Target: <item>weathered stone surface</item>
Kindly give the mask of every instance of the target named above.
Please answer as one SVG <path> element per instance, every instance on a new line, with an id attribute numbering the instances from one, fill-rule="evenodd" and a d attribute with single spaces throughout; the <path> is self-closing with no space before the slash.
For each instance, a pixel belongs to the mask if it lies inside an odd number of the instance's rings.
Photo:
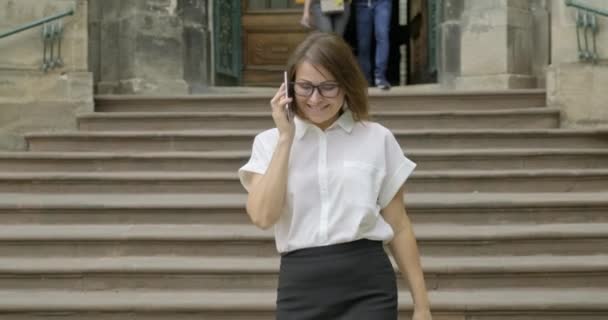
<path id="1" fill-rule="evenodd" d="M 18 26 L 52 15 L 65 11 L 71 8 L 75 8 L 75 15 L 63 18 L 64 34 L 62 46 L 62 56 L 65 66 L 62 70 L 77 71 L 87 71 L 87 0 L 9 0 L 0 2 L 0 30 L 6 31 Z M 41 38 L 42 26 L 18 33 L 3 39 L 0 43 L 0 49 L 2 53 L 0 57 L 0 69 L 39 70 L 42 60 L 43 43 Z"/>
<path id="2" fill-rule="evenodd" d="M 559 63 L 564 62 L 566 63 L 578 61 L 578 52 L 576 32 L 576 10 L 570 7 L 566 7 L 563 1 L 551 1 L 551 32 L 553 36 L 551 41 L 552 63 Z M 608 31 L 608 19 L 604 18 L 598 17 L 597 22 L 600 31 L 596 34 L 597 38 L 597 49 L 600 60 L 608 61 Z M 604 0 L 587 0 L 583 2 L 592 7 L 608 10 L 608 3 Z"/>
<path id="3" fill-rule="evenodd" d="M 461 90 L 491 90 L 514 89 L 520 89 L 533 88 L 536 82 L 535 78 L 531 76 L 511 74 L 497 74 L 493 75 L 463 76 L 457 78 L 455 82 L 455 88 Z"/>
<path id="4" fill-rule="evenodd" d="M 58 102 L 64 101 L 69 102 L 88 103 L 92 103 L 92 77 L 90 73 L 86 72 L 51 72 L 44 74 L 39 71 L 35 71 L 3 70 L 0 74 L 0 103 L 29 103 L 41 101 Z"/>
<path id="5" fill-rule="evenodd" d="M 482 30 L 469 27 L 462 30 L 461 49 L 461 76 L 468 76 L 506 73 L 508 64 L 507 47 L 507 27 L 486 27 Z M 484 47 L 479 47 L 482 42 Z"/>
<path id="6" fill-rule="evenodd" d="M 98 93 L 161 94 L 187 94 L 190 86 L 204 87 L 209 85 L 210 57 L 208 53 L 210 42 L 207 26 L 207 0 L 192 1 L 164 0 L 145 1 L 139 0 L 126 2 L 91 0 L 95 5 L 91 14 L 99 19 L 99 30 L 101 41 L 109 45 L 95 47 L 100 53 L 92 53 L 100 59 L 92 68 L 100 73 L 96 88 Z"/>
<path id="7" fill-rule="evenodd" d="M 70 102 L 33 102 L 31 103 L 19 104 L 1 103 L 2 112 L 0 115 L 0 150 L 18 150 L 25 149 L 26 145 L 23 135 L 28 132 L 76 130 L 76 115 L 85 112 L 92 112 L 91 108 L 87 107 L 80 103 Z"/>
<path id="8" fill-rule="evenodd" d="M 442 87 L 453 87 L 455 79 L 461 75 L 461 28 L 460 23 L 451 21 L 449 22 L 444 22 L 440 28 L 440 34 L 438 56 L 438 80 Z"/>
<path id="9" fill-rule="evenodd" d="M 526 1 L 492 0 L 494 1 L 465 1 L 465 9 L 461 21 L 461 77 L 480 77 L 489 80 L 480 84 L 484 88 L 491 89 L 492 84 L 499 85 L 493 89 L 504 89 L 506 84 L 515 86 L 510 88 L 535 87 L 537 81 L 528 81 L 532 77 L 532 68 L 534 47 L 533 16 L 530 11 L 530 3 Z M 475 84 L 476 80 L 456 80 L 457 88 L 463 85 L 468 88 L 470 82 Z M 491 81 L 492 74 L 497 78 Z"/>
<path id="10" fill-rule="evenodd" d="M 608 108 L 606 108 L 606 101 L 608 101 L 608 93 L 605 86 L 608 82 L 608 66 L 602 66 L 578 63 L 562 63 L 549 67 L 547 75 L 547 101 L 549 106 L 555 107 L 561 109 L 561 114 L 562 126 L 569 127 L 591 127 L 608 126 Z"/>
<path id="11" fill-rule="evenodd" d="M 51 70 L 46 73 L 40 70 L 43 44 L 41 37 L 41 26 L 4 38 L 0 43 L 0 117 L 0 149 L 22 149 L 26 147 L 22 134 L 27 132 L 75 129 L 77 114 L 93 111 L 93 83 L 92 74 L 87 71 L 88 59 L 87 0 L 9 0 L 0 2 L 0 30 L 4 31 L 30 22 L 74 8 L 76 13 L 63 19 L 64 33 L 61 50 L 64 67 Z"/>
<path id="12" fill-rule="evenodd" d="M 546 0 L 533 0 L 530 5 L 531 6 L 532 22 L 533 42 L 531 70 L 532 74 L 536 79 L 536 87 L 542 88 L 546 88 L 546 69 L 550 61 L 551 39 L 550 28 L 551 30 L 548 8 L 549 5 Z"/>
<path id="13" fill-rule="evenodd" d="M 93 112 L 93 82 L 91 73 L 85 72 L 62 73 L 58 72 L 51 72 L 45 75 L 38 71 L 0 71 L 0 123 L 0 149 L 25 149 L 25 142 L 22 136 L 25 132 L 76 129 L 76 118 L 78 114 Z"/>
<path id="14" fill-rule="evenodd" d="M 551 8 L 552 15 L 551 22 L 551 32 L 553 36 L 551 40 L 552 65 L 548 68 L 547 77 L 547 97 L 548 105 L 561 109 L 562 113 L 562 125 L 568 127 L 587 127 L 608 126 L 608 108 L 605 107 L 608 100 L 608 92 L 605 87 L 608 82 L 608 67 L 606 63 L 608 59 L 608 33 L 600 31 L 597 35 L 598 52 L 600 60 L 595 66 L 589 62 L 580 62 L 578 58 L 578 51 L 576 39 L 576 10 L 565 6 L 564 2 L 558 1 L 551 1 Z M 608 9 L 608 5 L 605 1 L 589 0 L 584 3 L 596 8 Z M 597 19 L 600 30 L 606 30 L 608 23 L 607 19 Z"/>

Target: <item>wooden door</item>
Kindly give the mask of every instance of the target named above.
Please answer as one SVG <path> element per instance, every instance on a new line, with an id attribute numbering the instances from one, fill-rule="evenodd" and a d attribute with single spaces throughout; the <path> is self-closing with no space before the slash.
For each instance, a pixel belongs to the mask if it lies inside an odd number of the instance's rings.
<path id="1" fill-rule="evenodd" d="M 408 84 L 413 84 L 432 83 L 437 82 L 437 63 L 436 63 L 438 31 L 439 23 L 438 16 L 441 4 L 440 0 L 408 0 L 408 19 L 409 41 L 408 50 L 409 54 L 408 73 Z"/>
<path id="2" fill-rule="evenodd" d="M 302 14 L 302 6 L 297 4 L 292 0 L 242 0 L 242 15 L 241 19 L 242 29 L 242 54 L 243 72 L 242 81 L 245 86 L 279 86 L 282 80 L 282 72 L 289 56 L 295 48 L 305 37 L 309 31 L 298 24 Z"/>

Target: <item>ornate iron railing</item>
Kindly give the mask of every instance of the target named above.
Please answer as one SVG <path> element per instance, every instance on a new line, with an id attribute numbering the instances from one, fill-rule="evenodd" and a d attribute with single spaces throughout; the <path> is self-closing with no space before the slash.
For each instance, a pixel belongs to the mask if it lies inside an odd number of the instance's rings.
<path id="1" fill-rule="evenodd" d="M 34 28 L 43 24 L 42 32 L 43 50 L 43 56 L 41 68 L 44 72 L 46 72 L 51 69 L 62 67 L 64 64 L 61 55 L 61 47 L 64 28 L 62 18 L 69 16 L 74 14 L 74 9 L 69 9 L 71 10 L 28 23 L 3 33 L 0 33 L 0 39 L 16 34 L 20 32 Z"/>
<path id="2" fill-rule="evenodd" d="M 597 33 L 599 32 L 599 28 L 596 15 L 600 15 L 608 18 L 608 11 L 600 8 L 593 8 L 585 4 L 583 4 L 574 0 L 565 0 L 566 6 L 572 7 L 577 9 L 576 19 L 577 31 L 577 38 L 578 54 L 579 60 L 588 61 L 595 63 L 600 59 L 597 52 Z"/>

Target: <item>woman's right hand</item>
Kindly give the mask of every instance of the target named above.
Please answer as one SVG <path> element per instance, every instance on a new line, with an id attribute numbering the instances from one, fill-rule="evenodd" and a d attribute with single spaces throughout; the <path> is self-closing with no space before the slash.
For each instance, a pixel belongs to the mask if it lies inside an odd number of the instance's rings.
<path id="1" fill-rule="evenodd" d="M 293 117 L 288 120 L 287 116 L 286 107 L 288 103 L 292 103 L 293 98 L 287 98 L 285 84 L 281 84 L 279 89 L 271 100 L 270 102 L 272 110 L 272 116 L 275 124 L 279 132 L 279 136 L 285 137 L 291 139 L 295 136 L 295 127 Z"/>

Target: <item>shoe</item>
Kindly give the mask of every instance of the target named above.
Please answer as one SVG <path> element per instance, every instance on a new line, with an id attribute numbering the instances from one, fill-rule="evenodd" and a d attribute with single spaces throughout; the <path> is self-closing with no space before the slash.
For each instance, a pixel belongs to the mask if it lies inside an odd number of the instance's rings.
<path id="1" fill-rule="evenodd" d="M 382 90 L 390 90 L 391 87 L 389 82 L 387 80 L 381 79 L 375 79 L 375 83 L 376 87 L 377 87 Z"/>

